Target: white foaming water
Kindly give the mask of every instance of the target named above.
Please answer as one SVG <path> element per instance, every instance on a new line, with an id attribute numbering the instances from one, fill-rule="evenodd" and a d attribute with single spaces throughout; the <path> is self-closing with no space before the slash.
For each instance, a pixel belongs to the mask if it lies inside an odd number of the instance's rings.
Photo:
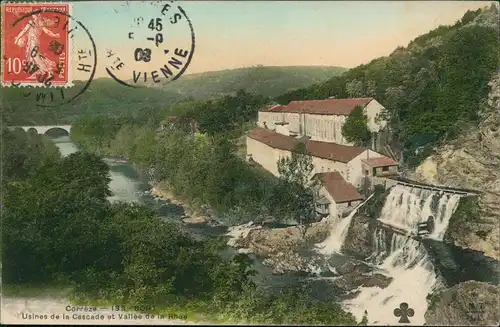
<path id="1" fill-rule="evenodd" d="M 343 245 L 348 232 L 349 227 L 353 217 L 355 216 L 359 208 L 370 199 L 374 195 L 372 194 L 363 202 L 356 207 L 348 216 L 344 218 L 338 219 L 336 223 L 331 224 L 330 232 L 328 237 L 322 242 L 315 245 L 317 251 L 324 255 L 329 255 L 335 253 L 340 253 L 341 249 Z"/>
<path id="2" fill-rule="evenodd" d="M 439 192 L 415 188 L 411 188 L 400 185 L 396 185 L 392 189 L 386 200 L 381 213 L 380 221 L 393 226 L 409 231 L 416 231 L 418 223 L 426 222 L 431 215 L 434 219 L 434 231 L 426 237 L 438 240 L 442 240 L 450 219 L 459 202 L 461 195 L 455 194 L 437 193 Z M 431 210 L 434 196 L 440 197 L 436 211 Z"/>
<path id="3" fill-rule="evenodd" d="M 385 238 L 386 240 L 386 234 L 384 228 L 380 229 L 376 228 L 373 233 L 374 245 L 375 248 L 373 254 L 367 260 L 367 261 L 371 261 L 378 265 L 382 263 L 381 259 L 387 254 L 387 248 Z"/>
<path id="4" fill-rule="evenodd" d="M 461 196 L 454 194 L 447 200 L 445 196 L 441 197 L 439 202 L 438 209 L 438 213 L 437 217 L 440 219 L 435 220 L 435 228 L 432 234 L 429 235 L 429 237 L 437 240 L 443 240 L 443 238 L 449 223 L 449 220 L 458 206 Z"/>
<path id="5" fill-rule="evenodd" d="M 377 287 L 361 287 L 356 298 L 343 302 L 344 306 L 360 320 L 367 310 L 369 323 L 377 325 L 392 324 L 397 324 L 400 319 L 394 316 L 394 311 L 402 302 L 406 302 L 414 311 L 414 316 L 409 318 L 412 325 L 423 325 L 425 321 L 425 313 L 427 309 L 427 296 L 444 285 L 443 280 L 437 276 L 433 266 L 423 245 L 419 242 L 410 237 L 393 233 L 388 256 L 379 264 L 387 251 L 385 231 L 377 229 L 373 232 L 374 246 L 374 252 L 369 259 L 377 264 L 379 268 L 386 271 L 393 279 L 389 285 L 384 289 Z M 383 207 L 380 220 L 387 224 L 407 230 L 408 235 L 416 230 L 418 223 L 427 221 L 430 215 L 434 217 L 434 232 L 427 236 L 438 240 L 442 240 L 450 219 L 457 206 L 461 196 L 439 193 L 432 191 L 396 185 L 391 191 L 386 200 Z M 439 197 L 439 200 L 433 211 L 433 203 L 437 199 L 434 197 Z"/>
<path id="6" fill-rule="evenodd" d="M 427 309 L 427 295 L 443 285 L 442 280 L 437 276 L 425 250 L 421 244 L 409 237 L 393 233 L 389 255 L 378 268 L 386 270 L 393 279 L 387 288 L 382 289 L 378 287 L 361 287 L 356 298 L 344 301 L 343 306 L 348 310 L 360 321 L 366 309 L 369 324 L 382 325 L 397 324 L 399 319 L 394 316 L 394 310 L 403 302 L 408 303 L 415 313 L 410 319 L 412 325 L 423 325 L 425 321 L 424 315 Z M 377 233 L 374 241 L 382 240 Z"/>

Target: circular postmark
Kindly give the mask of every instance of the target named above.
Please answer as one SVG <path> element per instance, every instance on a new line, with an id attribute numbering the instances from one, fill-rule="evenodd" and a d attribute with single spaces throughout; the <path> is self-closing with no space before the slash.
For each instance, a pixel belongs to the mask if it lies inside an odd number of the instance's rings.
<path id="1" fill-rule="evenodd" d="M 18 88 L 23 98 L 33 98 L 37 106 L 48 107 L 58 106 L 71 102 L 86 91 L 94 78 L 97 66 L 97 51 L 94 39 L 84 24 L 72 17 L 70 13 L 71 4 L 67 3 L 21 4 L 17 3 L 10 3 L 2 6 L 2 15 L 5 33 L 2 37 L 2 85 Z"/>
<path id="2" fill-rule="evenodd" d="M 119 17 L 117 21 L 126 25 L 122 30 L 122 39 L 119 40 L 120 48 L 107 47 L 104 55 L 105 69 L 108 75 L 120 84 L 131 87 L 143 85 L 165 84 L 179 78 L 187 69 L 192 59 L 195 49 L 195 37 L 193 26 L 184 9 L 174 1 L 158 1 L 154 2 L 128 2 L 120 8 L 114 9 Z"/>

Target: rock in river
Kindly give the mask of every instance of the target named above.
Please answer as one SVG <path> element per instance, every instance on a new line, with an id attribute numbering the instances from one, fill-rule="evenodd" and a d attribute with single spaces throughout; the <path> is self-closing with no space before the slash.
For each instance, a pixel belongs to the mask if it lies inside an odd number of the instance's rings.
<path id="1" fill-rule="evenodd" d="M 500 313 L 499 306 L 500 286 L 474 281 L 468 281 L 454 286 L 432 295 L 429 299 L 430 303 L 425 316 L 426 324 L 443 326 L 448 325 L 481 325 L 498 326 L 500 323 Z"/>

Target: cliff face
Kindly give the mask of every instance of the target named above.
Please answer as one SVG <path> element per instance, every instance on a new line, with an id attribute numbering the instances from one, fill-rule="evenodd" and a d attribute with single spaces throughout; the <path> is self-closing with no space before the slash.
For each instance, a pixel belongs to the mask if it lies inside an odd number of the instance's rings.
<path id="1" fill-rule="evenodd" d="M 483 252 L 488 256 L 499 259 L 500 253 L 499 224 L 500 216 L 500 78 L 496 75 L 490 82 L 491 91 L 488 98 L 481 111 L 482 120 L 478 127 L 471 127 L 462 133 L 460 137 L 451 143 L 441 147 L 436 154 L 426 159 L 416 170 L 411 178 L 424 182 L 478 190 L 482 192 L 478 200 L 479 210 L 473 215 L 477 217 L 470 217 L 461 221 L 459 225 L 450 220 L 447 238 L 452 241 L 455 245 Z"/>
<path id="2" fill-rule="evenodd" d="M 500 322 L 500 312 L 498 309 L 499 303 L 500 287 L 484 283 L 473 281 L 468 281 L 437 293 L 431 296 L 429 300 L 430 304 L 425 316 L 426 324 L 439 326 L 454 325 L 460 325 L 464 326 L 469 325 L 497 326 Z"/>

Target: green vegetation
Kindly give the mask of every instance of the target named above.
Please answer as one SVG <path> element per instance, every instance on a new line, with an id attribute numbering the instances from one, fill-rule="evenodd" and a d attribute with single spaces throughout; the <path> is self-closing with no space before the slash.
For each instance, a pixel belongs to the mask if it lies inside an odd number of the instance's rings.
<path id="1" fill-rule="evenodd" d="M 220 96 L 221 95 L 234 95 L 234 92 L 239 89 L 244 89 L 251 93 L 259 94 L 265 96 L 277 96 L 292 89 L 305 87 L 315 83 L 320 83 L 347 70 L 341 67 L 303 66 L 279 67 L 271 67 L 257 66 L 257 67 L 233 69 L 227 70 L 185 75 L 174 83 L 169 83 L 161 86 L 161 89 L 198 100 L 203 100 Z"/>
<path id="2" fill-rule="evenodd" d="M 192 134 L 185 131 L 185 127 L 180 123 L 160 133 L 140 125 L 123 124 L 119 128 L 120 121 L 111 118 L 103 119 L 87 117 L 78 121 L 73 125 L 72 138 L 83 146 L 87 151 L 114 156 L 123 156 L 129 158 L 143 170 L 151 172 L 150 179 L 159 182 L 192 207 L 198 209 L 208 206 L 220 217 L 228 223 L 239 223 L 264 220 L 268 216 L 285 218 L 296 217 L 299 207 L 290 207 L 290 199 L 286 197 L 286 184 L 273 176 L 255 167 L 250 166 L 237 155 L 236 142 L 232 141 L 225 133 L 212 135 L 196 133 Z"/>
<path id="3" fill-rule="evenodd" d="M 106 115 L 124 117 L 134 117 L 140 120 L 149 120 L 157 124 L 162 116 L 164 108 L 177 102 L 191 99 L 204 100 L 222 95 L 235 95 L 239 89 L 244 89 L 250 92 L 264 96 L 276 96 L 293 88 L 307 86 L 324 80 L 341 73 L 344 69 L 336 67 L 255 67 L 203 73 L 183 76 L 173 83 L 169 83 L 159 88 L 154 87 L 126 88 L 110 79 L 102 78 L 93 80 L 88 90 L 70 103 L 62 106 L 52 107 L 37 107 L 34 94 L 29 97 L 23 96 L 25 90 L 8 87 L 0 89 L 2 93 L 2 100 L 1 107 L 5 126 L 61 124 L 68 124 L 85 115 Z M 83 81 L 75 81 L 74 89 L 81 89 Z M 225 115 L 221 111 L 220 116 Z"/>
<path id="4" fill-rule="evenodd" d="M 367 126 L 368 118 L 366 114 L 365 115 L 362 106 L 357 106 L 346 119 L 345 123 L 342 127 L 342 134 L 347 141 L 359 146 L 367 146 L 371 139 L 371 134 Z"/>
<path id="5" fill-rule="evenodd" d="M 375 185 L 373 192 L 373 197 L 364 204 L 360 209 L 360 213 L 369 217 L 375 219 L 379 218 L 384 205 L 386 199 L 390 191 L 385 189 L 384 185 Z"/>
<path id="6" fill-rule="evenodd" d="M 481 215 L 481 210 L 478 201 L 478 197 L 464 197 L 460 199 L 459 203 L 450 220 L 450 225 L 452 224 L 460 227 L 463 223 L 470 222 L 476 222 Z"/>
<path id="7" fill-rule="evenodd" d="M 469 234 L 475 234 L 484 240 L 490 234 L 490 230 L 484 228 L 484 221 L 480 218 L 485 216 L 481 209 L 478 197 L 469 196 L 461 198 L 457 207 L 450 219 L 449 225 L 445 234 L 444 240 L 453 242 L 453 240 L 465 238 Z M 490 224 L 486 224 L 487 227 Z"/>
<path id="8" fill-rule="evenodd" d="M 433 146 L 456 136 L 465 124 L 477 125 L 482 104 L 489 90 L 488 82 L 498 69 L 499 59 L 498 10 L 495 5 L 488 10 L 480 10 L 466 13 L 462 19 L 452 26 L 442 26 L 417 38 L 405 48 L 398 48 L 389 56 L 376 59 L 365 65 L 361 65 L 327 81 L 310 87 L 293 91 L 276 98 L 279 103 L 285 104 L 292 100 L 324 99 L 334 95 L 338 98 L 353 97 L 375 97 L 386 109 L 394 139 L 394 147 L 403 151 L 408 164 L 414 166 L 431 153 Z M 469 23 L 475 19 L 481 19 L 482 25 Z M 490 25 L 486 22 L 485 16 L 492 17 Z"/>
<path id="9" fill-rule="evenodd" d="M 3 115 L 3 126 L 39 125 L 62 124 L 69 124 L 79 117 L 89 114 L 94 115 L 108 115 L 124 117 L 131 117 L 141 120 L 153 120 L 157 123 L 166 104 L 178 101 L 184 97 L 170 92 L 147 88 L 129 89 L 109 79 L 100 78 L 94 80 L 87 91 L 68 104 L 52 107 L 43 107 L 37 106 L 34 96 L 24 97 L 23 90 L 9 87 L 0 88 L 2 95 L 1 107 Z M 76 80 L 74 88 L 80 89 L 82 82 Z"/>
<path id="10" fill-rule="evenodd" d="M 249 93 L 243 90 L 239 90 L 233 95 L 221 96 L 217 98 L 204 101 L 186 101 L 174 104 L 166 108 L 166 115 L 172 115 L 178 117 L 180 124 L 194 120 L 198 125 L 200 132 L 212 135 L 220 134 L 229 136 L 234 138 L 242 135 L 246 127 L 249 127 L 248 122 L 257 120 L 258 110 L 264 105 L 270 102 L 269 98 L 260 95 Z"/>
<path id="11" fill-rule="evenodd" d="M 95 154 L 79 152 L 61 158 L 44 136 L 18 131 L 2 130 L 2 141 L 11 156 L 2 163 L 4 175 L 1 186 L 2 202 L 2 280 L 4 284 L 15 284 L 9 288 L 15 293 L 20 285 L 44 285 L 57 284 L 71 286 L 72 298 L 78 303 L 110 303 L 122 305 L 129 308 L 138 305 L 156 306 L 156 311 L 177 312 L 192 319 L 206 321 L 221 320 L 273 324 L 286 323 L 356 325 L 355 319 L 331 299 L 318 301 L 306 295 L 305 290 L 296 287 L 286 288 L 275 294 L 265 293 L 254 284 L 251 278 L 255 273 L 250 267 L 252 261 L 245 255 L 235 255 L 226 260 L 218 254 L 226 247 L 223 240 L 196 241 L 178 229 L 177 225 L 160 221 L 148 207 L 123 202 L 111 203 L 106 200 L 109 195 L 109 167 Z M 191 145 L 202 148 L 205 140 L 195 139 Z M 213 156 L 223 155 L 219 149 Z"/>
<path id="12" fill-rule="evenodd" d="M 311 158 L 308 154 L 304 143 L 299 143 L 295 149 L 291 153 L 291 157 L 283 157 L 279 159 L 277 164 L 279 176 L 279 182 L 282 186 L 283 191 L 278 194 L 283 199 L 283 203 L 288 204 L 287 211 L 280 214 L 280 216 L 289 216 L 291 213 L 302 229 L 303 236 L 305 235 L 307 226 L 316 220 L 315 199 L 315 188 L 317 184 L 316 178 L 311 182 L 311 175 L 315 169 Z"/>

